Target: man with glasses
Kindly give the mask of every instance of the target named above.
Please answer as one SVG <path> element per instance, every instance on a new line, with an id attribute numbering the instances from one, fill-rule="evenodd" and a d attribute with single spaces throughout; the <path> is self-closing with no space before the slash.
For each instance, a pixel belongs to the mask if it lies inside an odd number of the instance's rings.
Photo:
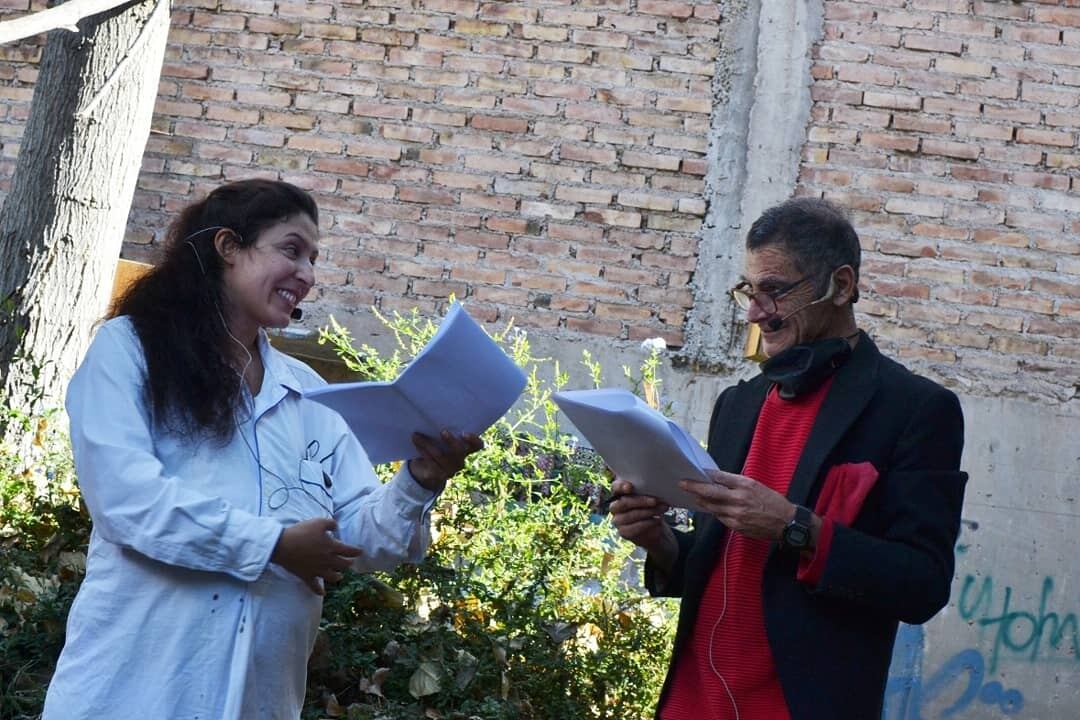
<path id="1" fill-rule="evenodd" d="M 664 519 L 664 505 L 655 498 L 635 495 L 626 481 L 614 482 L 613 521 L 622 536 L 647 550 L 646 583 L 652 593 L 682 598 L 675 648 L 657 711 L 660 720 L 867 720 L 881 717 L 885 684 L 898 622 L 923 623 L 939 611 L 949 598 L 966 474 L 959 470 L 963 439 L 963 416 L 955 394 L 882 355 L 868 335 L 857 328 L 853 305 L 858 300 L 859 239 L 843 213 L 824 200 L 801 198 L 767 210 L 749 229 L 743 277 L 730 294 L 761 331 L 766 360 L 759 376 L 726 389 L 715 403 L 707 448 L 719 467 L 708 483 L 681 483 L 700 502 L 690 532 L 675 531 Z"/>

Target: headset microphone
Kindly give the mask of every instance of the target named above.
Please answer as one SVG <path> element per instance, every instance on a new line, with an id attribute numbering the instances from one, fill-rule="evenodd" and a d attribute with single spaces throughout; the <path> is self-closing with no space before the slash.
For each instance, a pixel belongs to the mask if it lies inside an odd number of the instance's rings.
<path id="1" fill-rule="evenodd" d="M 291 311 L 290 318 L 295 321 L 300 321 L 303 315 L 303 311 L 298 306 Z"/>
<path id="2" fill-rule="evenodd" d="M 771 319 L 765 323 L 769 330 L 774 332 L 782 328 L 788 319 L 793 316 L 814 305 L 830 300 L 835 293 L 836 289 L 835 277 L 831 277 L 829 286 L 825 295 L 818 299 L 803 305 L 793 311 L 782 317 Z"/>

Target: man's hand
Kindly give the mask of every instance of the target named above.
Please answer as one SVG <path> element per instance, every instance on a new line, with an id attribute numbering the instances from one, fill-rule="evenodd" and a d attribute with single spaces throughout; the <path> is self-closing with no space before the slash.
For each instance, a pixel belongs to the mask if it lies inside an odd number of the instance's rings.
<path id="1" fill-rule="evenodd" d="M 329 518 L 317 518 L 300 522 L 285 529 L 281 534 L 270 559 L 305 582 L 315 594 L 325 595 L 324 589 L 320 579 L 332 583 L 341 580 L 342 571 L 350 566 L 351 560 L 362 553 L 362 549 L 340 542 L 329 533 L 337 528 L 337 522 Z"/>
<path id="2" fill-rule="evenodd" d="M 628 481 L 616 479 L 611 486 L 612 494 L 618 497 L 610 505 L 612 521 L 621 537 L 645 549 L 659 569 L 665 574 L 669 574 L 678 557 L 678 546 L 673 529 L 662 519 L 669 506 L 653 496 L 633 495 L 633 487 Z"/>
<path id="3" fill-rule="evenodd" d="M 754 479 L 744 476 L 711 469 L 708 474 L 714 482 L 680 481 L 680 487 L 697 497 L 702 509 L 711 513 L 729 529 L 750 537 L 775 541 L 779 539 L 784 528 L 795 515 L 795 506 L 782 495 Z"/>
<path id="4" fill-rule="evenodd" d="M 409 472 L 418 483 L 430 491 L 437 493 L 443 490 L 448 479 L 463 468 L 467 456 L 482 449 L 484 445 L 482 439 L 473 434 L 455 435 L 445 430 L 441 434 L 442 443 L 420 433 L 413 433 L 413 443 L 420 452 L 420 456 L 409 461 Z"/>

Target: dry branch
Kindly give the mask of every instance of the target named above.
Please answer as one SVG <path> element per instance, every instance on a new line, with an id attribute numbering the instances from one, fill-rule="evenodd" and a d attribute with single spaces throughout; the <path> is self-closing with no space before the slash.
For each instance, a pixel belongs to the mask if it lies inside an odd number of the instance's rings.
<path id="1" fill-rule="evenodd" d="M 62 4 L 36 13 L 0 23 L 0 45 L 56 29 L 63 29 L 78 33 L 77 23 L 84 18 L 121 6 L 130 4 L 133 0 L 70 0 Z"/>

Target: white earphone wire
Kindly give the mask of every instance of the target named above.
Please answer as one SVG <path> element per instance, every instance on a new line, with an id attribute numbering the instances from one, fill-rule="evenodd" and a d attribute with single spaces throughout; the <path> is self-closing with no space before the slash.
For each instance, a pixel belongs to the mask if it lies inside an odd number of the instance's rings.
<path id="1" fill-rule="evenodd" d="M 722 555 L 723 586 L 723 601 L 720 614 L 713 626 L 710 633 L 707 651 L 710 669 L 720 681 L 731 702 L 735 715 L 735 720 L 740 720 L 740 712 L 733 694 L 726 680 L 716 669 L 713 658 L 713 648 L 716 631 L 726 615 L 728 600 L 728 573 L 727 568 L 728 552 L 731 542 L 733 531 L 728 528 Z"/>

